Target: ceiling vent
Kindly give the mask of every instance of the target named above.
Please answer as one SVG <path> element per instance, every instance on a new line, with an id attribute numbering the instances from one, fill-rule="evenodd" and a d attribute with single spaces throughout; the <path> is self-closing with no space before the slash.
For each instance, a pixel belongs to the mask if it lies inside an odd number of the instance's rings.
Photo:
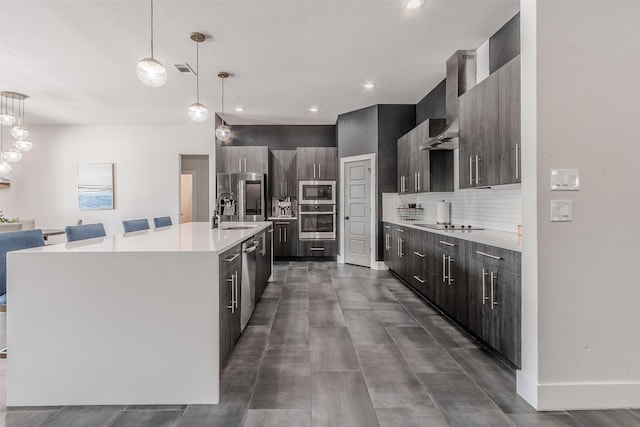
<path id="1" fill-rule="evenodd" d="M 183 63 L 185 64 L 174 64 L 175 67 L 182 73 L 190 73 L 196 75 L 198 74 L 194 71 L 194 69 L 187 63 Z"/>

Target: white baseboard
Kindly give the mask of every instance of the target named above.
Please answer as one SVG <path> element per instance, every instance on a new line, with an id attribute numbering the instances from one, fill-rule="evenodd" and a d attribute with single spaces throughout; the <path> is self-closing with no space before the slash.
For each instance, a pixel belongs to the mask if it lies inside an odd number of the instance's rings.
<path id="1" fill-rule="evenodd" d="M 344 264 L 344 256 L 342 255 L 337 255 L 337 260 L 336 258 L 337 263 L 342 264 Z"/>
<path id="2" fill-rule="evenodd" d="M 518 371 L 517 376 L 517 392 L 538 411 L 575 410 L 587 410 L 633 408 L 640 408 L 640 383 L 635 382 L 615 383 L 569 383 L 537 384 L 530 378 Z"/>

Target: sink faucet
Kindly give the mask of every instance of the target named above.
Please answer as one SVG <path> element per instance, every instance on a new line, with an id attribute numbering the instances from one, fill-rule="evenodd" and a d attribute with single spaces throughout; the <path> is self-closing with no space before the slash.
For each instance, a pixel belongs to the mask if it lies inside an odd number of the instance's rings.
<path id="1" fill-rule="evenodd" d="M 232 192 L 228 191 L 223 191 L 218 194 L 216 201 L 214 213 L 212 220 L 212 228 L 217 228 L 218 223 L 220 222 L 220 218 L 222 214 L 222 209 L 225 207 L 235 207 L 237 204 L 236 196 Z M 224 202 L 224 206 L 220 204 Z"/>

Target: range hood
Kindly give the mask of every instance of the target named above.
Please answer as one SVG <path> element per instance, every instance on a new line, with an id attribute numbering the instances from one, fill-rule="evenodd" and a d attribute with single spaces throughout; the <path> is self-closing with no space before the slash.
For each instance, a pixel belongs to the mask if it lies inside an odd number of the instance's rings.
<path id="1" fill-rule="evenodd" d="M 476 56 L 474 50 L 459 50 L 446 62 L 446 79 L 445 83 L 446 89 L 446 128 L 441 132 L 421 144 L 420 149 L 432 150 L 433 149 L 450 150 L 458 147 L 459 120 L 459 106 L 458 97 L 462 95 L 476 84 Z"/>

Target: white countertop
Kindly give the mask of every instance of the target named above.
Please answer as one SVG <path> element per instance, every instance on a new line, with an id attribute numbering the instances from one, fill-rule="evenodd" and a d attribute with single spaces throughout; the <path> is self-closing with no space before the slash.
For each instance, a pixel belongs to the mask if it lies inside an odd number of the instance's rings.
<path id="1" fill-rule="evenodd" d="M 122 234 L 118 234 L 101 238 L 90 239 L 29 249 L 24 251 L 53 253 L 66 252 L 199 252 L 204 251 L 221 252 L 247 239 L 272 225 L 272 222 L 222 222 L 219 229 L 211 229 L 210 222 L 193 222 L 154 229 Z M 228 230 L 224 228 L 232 226 L 254 226 L 250 229 L 238 230 Z"/>
<path id="2" fill-rule="evenodd" d="M 458 230 L 454 231 L 433 229 L 417 226 L 415 222 L 411 221 L 389 220 L 382 220 L 385 222 L 424 231 L 427 231 L 432 233 L 454 237 L 460 239 L 493 246 L 515 251 L 521 252 L 521 237 L 514 233 L 491 230 L 474 230 L 468 231 Z"/>

